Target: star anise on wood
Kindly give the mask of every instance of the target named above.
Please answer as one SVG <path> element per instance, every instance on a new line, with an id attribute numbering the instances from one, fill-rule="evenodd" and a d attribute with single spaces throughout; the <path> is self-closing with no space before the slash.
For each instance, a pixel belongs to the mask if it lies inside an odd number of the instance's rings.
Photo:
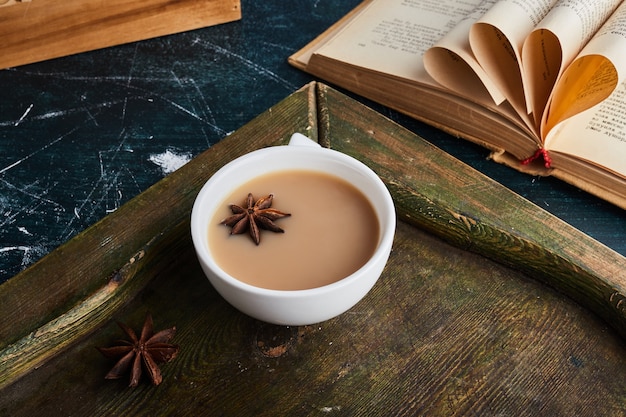
<path id="1" fill-rule="evenodd" d="M 255 201 L 252 193 L 249 193 L 245 203 L 247 208 L 234 204 L 229 206 L 233 214 L 220 222 L 223 224 L 232 227 L 231 234 L 241 234 L 248 230 L 251 237 L 255 244 L 259 246 L 260 240 L 260 228 L 274 232 L 280 233 L 284 233 L 284 230 L 275 224 L 274 221 L 292 215 L 272 208 L 271 207 L 273 200 L 273 194 L 270 194 Z"/>
<path id="2" fill-rule="evenodd" d="M 105 379 L 121 379 L 130 367 L 131 370 L 129 387 L 134 387 L 138 385 L 142 372 L 142 365 L 148 373 L 153 385 L 159 385 L 162 381 L 162 375 L 157 364 L 171 361 L 176 357 L 179 351 L 179 346 L 168 343 L 177 331 L 175 327 L 153 333 L 153 317 L 149 313 L 146 317 L 139 339 L 133 330 L 125 324 L 118 322 L 119 327 L 124 331 L 130 340 L 120 340 L 116 346 L 105 348 L 96 348 L 107 358 L 119 359 L 112 369 L 106 374 Z"/>

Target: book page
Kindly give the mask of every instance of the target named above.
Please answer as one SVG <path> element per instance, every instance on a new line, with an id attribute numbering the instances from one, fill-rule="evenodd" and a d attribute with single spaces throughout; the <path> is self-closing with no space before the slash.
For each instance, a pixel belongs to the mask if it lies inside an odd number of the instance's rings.
<path id="1" fill-rule="evenodd" d="M 534 116 L 535 123 L 539 124 L 554 84 L 560 75 L 621 2 L 621 0 L 598 0 L 591 2 L 584 0 L 560 0 L 531 33 L 524 43 L 522 53 L 526 97 L 531 112 Z"/>
<path id="2" fill-rule="evenodd" d="M 385 1 L 374 1 L 355 19 L 346 26 L 341 32 L 315 53 L 340 61 L 349 62 L 354 65 L 388 74 L 397 77 L 434 85 L 436 84 L 424 69 L 422 58 L 425 51 L 439 40 L 465 16 L 471 12 L 478 0 L 389 0 Z"/>
<path id="3" fill-rule="evenodd" d="M 469 33 L 472 25 L 488 11 L 497 0 L 482 0 L 470 14 L 466 16 L 440 40 L 432 47 L 427 50 L 424 55 L 424 64 L 427 72 L 438 82 L 447 88 L 467 97 L 480 96 L 485 96 L 484 89 L 493 103 L 500 105 L 506 98 L 480 65 L 471 50 L 469 43 Z"/>
<path id="4" fill-rule="evenodd" d="M 470 44 L 479 63 L 491 76 L 511 104 L 522 117 L 530 113 L 530 108 L 526 102 L 525 85 L 523 78 L 521 53 L 524 41 L 538 23 L 545 17 L 557 0 L 500 0 L 473 26 L 470 32 Z"/>
<path id="5" fill-rule="evenodd" d="M 545 114 L 542 120 L 542 137 L 546 138 L 546 147 L 548 146 L 549 132 L 559 124 L 571 117 L 592 107 L 609 97 L 617 86 L 621 84 L 626 77 L 626 11 L 626 3 L 622 3 L 601 28 L 592 38 L 558 80 L 549 99 Z"/>
<path id="6" fill-rule="evenodd" d="M 555 151 L 574 156 L 606 168 L 626 179 L 626 117 L 626 82 L 622 82 L 614 92 L 604 101 L 561 124 L 550 133 L 549 148 L 551 152 Z"/>

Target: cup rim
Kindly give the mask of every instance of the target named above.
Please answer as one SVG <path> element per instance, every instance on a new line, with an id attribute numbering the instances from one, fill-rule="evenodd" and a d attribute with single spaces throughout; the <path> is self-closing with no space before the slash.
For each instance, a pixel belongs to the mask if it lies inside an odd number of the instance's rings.
<path id="1" fill-rule="evenodd" d="M 277 298 L 322 294 L 333 291 L 341 287 L 349 285 L 388 256 L 386 248 L 390 248 L 395 234 L 396 220 L 395 207 L 388 190 L 378 175 L 370 168 L 360 161 L 346 154 L 332 149 L 319 146 L 295 145 L 279 145 L 255 150 L 238 157 L 224 165 L 207 180 L 199 192 L 192 208 L 191 217 L 191 224 L 192 239 L 198 255 L 219 279 L 241 290 L 258 295 L 267 295 Z M 373 254 L 362 266 L 350 274 L 331 283 L 312 288 L 289 290 L 274 289 L 255 286 L 242 281 L 223 270 L 210 254 L 206 233 L 209 227 L 208 223 L 213 216 L 214 210 L 200 210 L 211 191 L 230 173 L 244 165 L 253 164 L 268 155 L 276 152 L 296 154 L 309 154 L 313 152 L 323 155 L 330 155 L 333 161 L 345 164 L 355 171 L 365 175 L 369 183 L 376 188 L 376 195 L 383 198 L 375 201 L 360 187 L 350 181 L 370 202 L 374 208 L 379 220 L 380 236 Z M 298 169 L 321 172 L 342 178 L 331 171 L 315 168 L 270 168 L 262 174 L 285 170 Z M 254 178 L 250 176 L 228 188 L 232 189 Z M 221 201 L 222 195 L 216 201 Z"/>

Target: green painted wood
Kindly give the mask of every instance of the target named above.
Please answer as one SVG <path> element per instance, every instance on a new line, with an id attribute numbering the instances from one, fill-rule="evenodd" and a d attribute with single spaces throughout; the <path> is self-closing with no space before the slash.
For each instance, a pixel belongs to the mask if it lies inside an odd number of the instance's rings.
<path id="1" fill-rule="evenodd" d="M 12 332 L 22 340 L 32 331 L 70 318 L 70 311 L 113 285 L 109 298 L 95 304 L 81 335 L 65 333 L 69 340 L 56 355 L 46 355 L 23 375 L 4 382 L 0 397 L 0 415 L 25 416 L 52 415 L 220 415 L 228 416 L 323 415 L 539 415 L 622 416 L 626 410 L 626 346 L 612 327 L 578 303 L 549 287 L 540 273 L 537 280 L 509 266 L 515 258 L 505 254 L 521 242 L 528 246 L 537 235 L 520 230 L 516 239 L 506 238 L 505 230 L 524 225 L 505 209 L 513 202 L 523 204 L 521 199 L 374 113 L 324 86 L 309 85 L 273 108 L 66 245 L 61 254 L 53 254 L 13 281 L 27 280 L 34 285 L 47 273 L 80 261 L 82 270 L 96 271 L 87 297 L 48 303 L 64 313 L 41 321 L 25 320 Z M 215 291 L 199 269 L 188 231 L 189 209 L 200 186 L 219 166 L 246 151 L 286 142 L 292 131 L 298 131 L 366 161 L 389 183 L 401 219 L 389 263 L 378 283 L 362 302 L 343 315 L 318 325 L 295 327 L 274 326 L 251 319 L 228 305 Z M 139 328 L 147 311 L 152 312 L 157 330 L 176 325 L 178 331 L 173 341 L 182 347 L 176 360 L 162 366 L 165 381 L 156 388 L 143 381 L 136 389 L 129 389 L 127 380 L 110 381 L 102 379 L 112 364 L 95 350 L 123 336 L 112 318 Z M 557 260 L 565 249 L 549 247 L 551 233 L 546 232 L 545 246 L 529 252 L 535 257 Z M 90 254 L 79 241 L 113 242 Z M 497 194 L 497 199 L 468 198 L 470 188 Z M 3 350 L 1 375 L 17 363 Z M 31 298 L 32 311 L 46 311 L 37 305 L 48 297 Z M 490 254 L 503 252 L 496 262 L 466 249 Z M 62 280 L 56 292 L 77 291 Z M 596 248 L 589 238 L 578 236 L 585 247 Z M 131 291 L 117 290 L 122 287 L 134 281 L 139 284 Z M 561 224 L 545 215 L 546 227 Z M 446 233 L 443 223 L 429 218 L 445 218 L 449 225 Z M 26 306 L 20 306 L 22 315 L 35 314 Z M 487 241 L 499 248 L 486 251 Z M 484 212 L 472 212 L 480 203 Z M 498 214 L 493 220 L 483 213 Z"/>
<path id="2" fill-rule="evenodd" d="M 531 415 L 619 416 L 624 411 L 625 393 L 626 352 L 620 340 L 586 310 L 536 281 L 481 257 L 452 247 L 432 235 L 400 222 L 389 266 L 380 281 L 362 302 L 340 317 L 314 326 L 278 327 L 253 320 L 230 307 L 212 288 L 199 270 L 188 239 L 171 253 L 168 267 L 157 272 L 152 284 L 116 316 L 138 329 L 147 310 L 153 313 L 157 330 L 176 325 L 178 331 L 173 341 L 181 345 L 180 355 L 172 362 L 161 366 L 165 381 L 155 388 L 144 381 L 135 389 L 128 389 L 128 380 L 107 381 L 102 378 L 113 364 L 99 355 L 94 346 L 106 346 L 123 335 L 113 322 L 4 390 L 0 399 L 0 414 L 16 416 L 59 415 L 220 415 L 225 416 L 406 415 Z"/>
<path id="3" fill-rule="evenodd" d="M 84 336 L 110 318 L 120 304 L 131 298 L 150 281 L 150 275 L 135 274 L 138 269 L 148 268 L 153 258 L 145 254 L 159 249 L 163 239 L 169 243 L 178 223 L 188 224 L 192 204 L 200 188 L 213 173 L 227 162 L 252 149 L 285 143 L 294 131 L 305 133 L 315 131 L 314 118 L 308 115 L 310 90 L 304 88 L 240 129 L 180 170 L 167 177 L 111 214 L 0 287 L 0 316 L 12 319 L 0 321 L 0 388 L 30 368 L 37 366 L 78 338 Z"/>
<path id="4" fill-rule="evenodd" d="M 464 164 L 425 141 L 416 140 L 414 135 L 390 121 L 383 121 L 379 116 L 334 90 L 322 85 L 319 97 L 324 103 L 318 106 L 328 112 L 320 119 L 333 148 L 361 159 L 380 175 L 390 188 L 401 218 L 433 233 L 464 249 L 474 251 L 510 266 L 524 271 L 568 295 L 605 319 L 621 337 L 626 338 L 626 258 L 589 237 L 475 170 L 468 170 Z"/>

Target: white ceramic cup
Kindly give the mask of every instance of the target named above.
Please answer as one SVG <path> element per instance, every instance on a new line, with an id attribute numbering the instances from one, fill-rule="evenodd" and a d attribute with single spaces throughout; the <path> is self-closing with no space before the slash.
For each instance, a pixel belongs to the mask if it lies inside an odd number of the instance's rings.
<path id="1" fill-rule="evenodd" d="M 191 231 L 193 242 L 201 267 L 211 283 L 224 299 L 247 315 L 266 322 L 283 325 L 306 325 L 321 322 L 337 316 L 351 308 L 365 296 L 378 280 L 389 257 L 395 232 L 396 220 L 395 208 L 389 192 L 382 181 L 369 167 L 348 155 L 322 147 L 303 135 L 297 133 L 292 136 L 288 146 L 278 146 L 257 150 L 242 156 L 225 165 L 210 178 L 200 191 L 193 206 L 191 217 Z M 378 244 L 372 256 L 360 269 L 348 276 L 331 284 L 304 290 L 276 290 L 256 287 L 243 282 L 228 274 L 216 263 L 211 254 L 208 243 L 209 224 L 219 206 L 234 189 L 259 176 L 272 172 L 295 169 L 316 171 L 334 175 L 344 179 L 361 191 L 370 201 L 378 218 L 380 228 Z"/>

